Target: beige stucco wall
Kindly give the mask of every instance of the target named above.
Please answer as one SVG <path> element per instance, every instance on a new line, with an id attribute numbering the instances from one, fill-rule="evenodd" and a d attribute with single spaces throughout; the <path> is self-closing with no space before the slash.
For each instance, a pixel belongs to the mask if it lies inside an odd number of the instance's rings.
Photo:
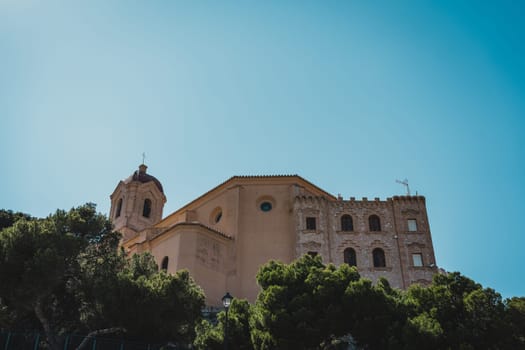
<path id="1" fill-rule="evenodd" d="M 192 277 L 196 282 L 206 293 L 206 305 L 220 305 L 222 296 L 227 288 L 227 276 L 232 268 L 232 258 L 231 241 L 225 238 L 209 232 L 205 227 L 193 225 L 180 225 L 150 241 L 150 250 L 158 265 L 161 266 L 162 261 L 166 255 L 169 259 L 168 269 L 167 272 L 174 273 L 182 269 L 189 270 Z"/>
<path id="2" fill-rule="evenodd" d="M 198 200 L 185 208 L 170 215 L 156 226 L 168 227 L 177 223 L 184 222 L 198 222 L 223 232 L 226 232 L 233 237 L 237 231 L 237 202 L 236 187 L 231 188 L 225 188 L 218 191 L 211 191 L 204 200 Z M 216 213 L 222 210 L 222 216 L 219 222 L 215 221 Z"/>
<path id="3" fill-rule="evenodd" d="M 256 281 L 256 275 L 261 265 L 272 259 L 287 262 L 293 261 L 294 254 L 295 238 L 293 232 L 293 219 L 291 203 L 291 186 L 287 184 L 282 185 L 266 184 L 243 185 L 239 194 L 239 234 L 236 241 L 238 289 L 242 295 L 250 300 L 254 300 L 259 291 Z M 260 204 L 266 201 L 272 203 L 272 210 L 265 212 L 260 209 Z"/>
<path id="4" fill-rule="evenodd" d="M 187 267 L 182 267 L 180 263 L 179 264 L 180 256 L 179 251 L 181 251 L 181 234 L 179 233 L 170 232 L 165 234 L 158 238 L 150 242 L 150 251 L 159 267 L 161 266 L 163 258 L 167 256 L 169 258 L 169 262 L 167 272 L 174 273 L 179 270 L 183 268 L 189 268 Z"/>
<path id="5" fill-rule="evenodd" d="M 126 239 L 130 239 L 141 230 L 148 228 L 159 222 L 162 218 L 163 208 L 166 201 L 166 197 L 156 186 L 153 182 L 143 183 L 136 181 L 125 183 L 121 181 L 111 196 L 111 202 L 110 217 L 116 230 L 121 231 Z M 151 201 L 151 211 L 149 217 L 144 217 L 143 214 L 144 203 L 147 198 Z M 116 213 L 119 200 L 123 199 L 120 214 L 117 218 Z"/>

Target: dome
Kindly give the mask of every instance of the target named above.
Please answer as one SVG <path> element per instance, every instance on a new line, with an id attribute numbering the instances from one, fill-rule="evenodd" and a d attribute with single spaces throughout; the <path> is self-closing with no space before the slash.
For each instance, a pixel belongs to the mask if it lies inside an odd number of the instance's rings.
<path id="1" fill-rule="evenodd" d="M 138 181 L 142 183 L 154 182 L 154 183 L 160 191 L 160 192 L 164 194 L 162 185 L 158 179 L 151 175 L 146 173 L 147 166 L 143 164 L 139 165 L 139 170 L 137 170 L 130 176 L 126 179 L 123 182 L 127 184 L 134 181 Z"/>

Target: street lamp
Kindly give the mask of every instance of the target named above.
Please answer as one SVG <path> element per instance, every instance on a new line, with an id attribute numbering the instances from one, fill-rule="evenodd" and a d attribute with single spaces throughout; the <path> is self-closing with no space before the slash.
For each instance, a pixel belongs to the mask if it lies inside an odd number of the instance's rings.
<path id="1" fill-rule="evenodd" d="M 231 296 L 229 292 L 228 292 L 223 296 L 222 301 L 223 305 L 225 309 L 226 313 L 225 331 L 224 338 L 224 349 L 227 350 L 227 346 L 228 326 L 228 310 L 232 301 L 233 297 Z"/>

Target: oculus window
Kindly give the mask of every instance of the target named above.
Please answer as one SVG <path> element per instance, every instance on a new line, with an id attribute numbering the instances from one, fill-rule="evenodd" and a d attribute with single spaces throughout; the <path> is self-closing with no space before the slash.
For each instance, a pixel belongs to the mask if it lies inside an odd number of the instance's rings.
<path id="1" fill-rule="evenodd" d="M 209 222 L 212 225 L 217 224 L 221 221 L 223 214 L 223 212 L 221 207 L 217 207 L 210 213 Z"/>
<path id="2" fill-rule="evenodd" d="M 270 202 L 266 201 L 260 204 L 260 209 L 264 212 L 268 212 L 272 210 L 272 204 Z"/>

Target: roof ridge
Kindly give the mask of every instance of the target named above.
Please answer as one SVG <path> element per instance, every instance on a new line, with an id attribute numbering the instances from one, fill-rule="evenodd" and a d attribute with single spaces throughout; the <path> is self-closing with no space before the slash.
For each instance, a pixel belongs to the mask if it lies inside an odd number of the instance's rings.
<path id="1" fill-rule="evenodd" d="M 292 178 L 294 177 L 302 181 L 303 181 L 317 189 L 321 192 L 326 195 L 330 198 L 336 199 L 336 197 L 299 175 L 294 174 L 292 175 L 235 175 L 220 183 L 188 203 L 171 213 L 160 221 L 163 221 L 194 203 L 198 201 L 227 183 L 233 180 L 240 179 L 253 179 L 286 178 Z"/>
<path id="2" fill-rule="evenodd" d="M 234 240 L 233 236 L 220 231 L 216 229 L 206 225 L 200 222 L 191 222 L 183 221 L 174 224 L 168 227 L 160 233 L 157 235 L 159 236 L 174 228 L 178 226 L 185 225 L 199 226 L 207 229 L 225 238 L 232 240 Z"/>
<path id="3" fill-rule="evenodd" d="M 251 177 L 289 177 L 300 176 L 297 174 L 271 174 L 267 175 L 235 175 L 230 178 L 240 177 L 242 178 Z"/>

